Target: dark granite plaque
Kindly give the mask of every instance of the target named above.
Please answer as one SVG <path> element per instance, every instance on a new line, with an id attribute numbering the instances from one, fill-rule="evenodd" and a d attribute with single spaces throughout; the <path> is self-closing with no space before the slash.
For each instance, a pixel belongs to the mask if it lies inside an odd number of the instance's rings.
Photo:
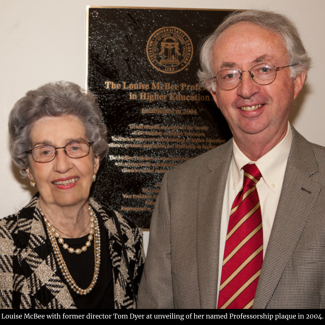
<path id="1" fill-rule="evenodd" d="M 101 166 L 91 195 L 103 204 L 120 212 L 131 219 L 141 228 L 149 228 L 151 215 L 163 175 L 168 170 L 223 143 L 230 138 L 230 132 L 226 122 L 207 91 L 199 86 L 197 76 L 199 65 L 199 47 L 205 37 L 211 33 L 230 11 L 215 10 L 155 9 L 90 7 L 88 11 L 88 46 L 87 86 L 97 97 L 108 131 L 109 153 Z"/>

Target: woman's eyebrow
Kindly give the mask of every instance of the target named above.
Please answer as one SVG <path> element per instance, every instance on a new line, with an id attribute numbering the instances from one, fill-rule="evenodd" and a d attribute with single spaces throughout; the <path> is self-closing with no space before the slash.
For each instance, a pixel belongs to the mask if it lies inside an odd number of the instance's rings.
<path id="1" fill-rule="evenodd" d="M 77 138 L 70 138 L 65 140 L 65 143 L 66 145 L 72 142 L 88 142 L 88 141 L 81 137 Z M 50 141 L 48 140 L 42 140 L 44 141 L 40 141 L 33 144 L 33 147 L 43 145 L 50 145 L 54 147 L 56 146 Z"/>

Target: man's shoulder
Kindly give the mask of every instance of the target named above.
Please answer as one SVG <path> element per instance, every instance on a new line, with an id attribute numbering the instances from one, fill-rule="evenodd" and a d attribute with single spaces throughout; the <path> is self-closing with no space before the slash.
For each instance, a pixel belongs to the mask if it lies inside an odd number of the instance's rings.
<path id="1" fill-rule="evenodd" d="M 190 173 L 194 173 L 199 174 L 208 170 L 216 168 L 220 164 L 231 156 L 232 152 L 232 139 L 227 142 L 202 154 L 190 159 L 168 172 L 168 174 L 174 176 L 179 174 Z"/>
<path id="2" fill-rule="evenodd" d="M 321 171 L 325 172 L 325 147 L 314 143 L 310 143 L 313 149 L 315 157 L 319 166 L 320 171 Z"/>
<path id="3" fill-rule="evenodd" d="M 318 182 L 325 185 L 325 147 L 318 144 L 313 143 L 307 140 L 300 134 L 295 130 L 293 128 L 293 141 L 291 150 L 288 161 L 288 165 L 294 168 L 301 173 L 304 174 Z"/>
<path id="4" fill-rule="evenodd" d="M 310 141 L 311 146 L 312 144 L 313 149 L 315 152 L 319 152 L 321 154 L 325 154 L 325 147 L 317 144 L 315 143 L 311 143 Z"/>
<path id="5" fill-rule="evenodd" d="M 311 148 L 315 154 L 324 155 L 325 155 L 325 147 L 315 143 L 311 142 L 308 140 L 302 135 L 292 127 L 293 133 L 293 139 L 296 147 L 299 148 L 299 153 L 302 154 L 306 151 L 307 151 Z"/>

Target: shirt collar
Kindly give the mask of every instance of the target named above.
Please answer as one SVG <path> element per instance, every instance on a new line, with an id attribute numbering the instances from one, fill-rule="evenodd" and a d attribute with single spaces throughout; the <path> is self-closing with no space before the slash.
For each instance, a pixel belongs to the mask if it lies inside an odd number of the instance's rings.
<path id="1" fill-rule="evenodd" d="M 275 192 L 279 188 L 281 188 L 284 174 L 292 140 L 292 132 L 289 122 L 287 132 L 284 138 L 270 151 L 255 162 L 251 160 L 243 154 L 236 144 L 233 139 L 233 158 L 232 171 L 234 179 L 234 184 L 238 184 L 235 186 L 242 186 L 243 172 L 242 167 L 249 163 L 255 163 L 259 169 L 265 182 L 270 189 Z"/>

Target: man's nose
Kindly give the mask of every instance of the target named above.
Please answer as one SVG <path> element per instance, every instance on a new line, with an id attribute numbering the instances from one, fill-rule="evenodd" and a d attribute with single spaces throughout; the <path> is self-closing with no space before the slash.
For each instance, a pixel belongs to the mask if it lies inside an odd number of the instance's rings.
<path id="1" fill-rule="evenodd" d="M 238 95 L 244 98 L 250 98 L 260 90 L 260 85 L 259 85 L 254 81 L 250 71 L 246 70 L 245 69 L 242 73 L 241 77 L 241 81 L 237 88 L 237 91 Z"/>

